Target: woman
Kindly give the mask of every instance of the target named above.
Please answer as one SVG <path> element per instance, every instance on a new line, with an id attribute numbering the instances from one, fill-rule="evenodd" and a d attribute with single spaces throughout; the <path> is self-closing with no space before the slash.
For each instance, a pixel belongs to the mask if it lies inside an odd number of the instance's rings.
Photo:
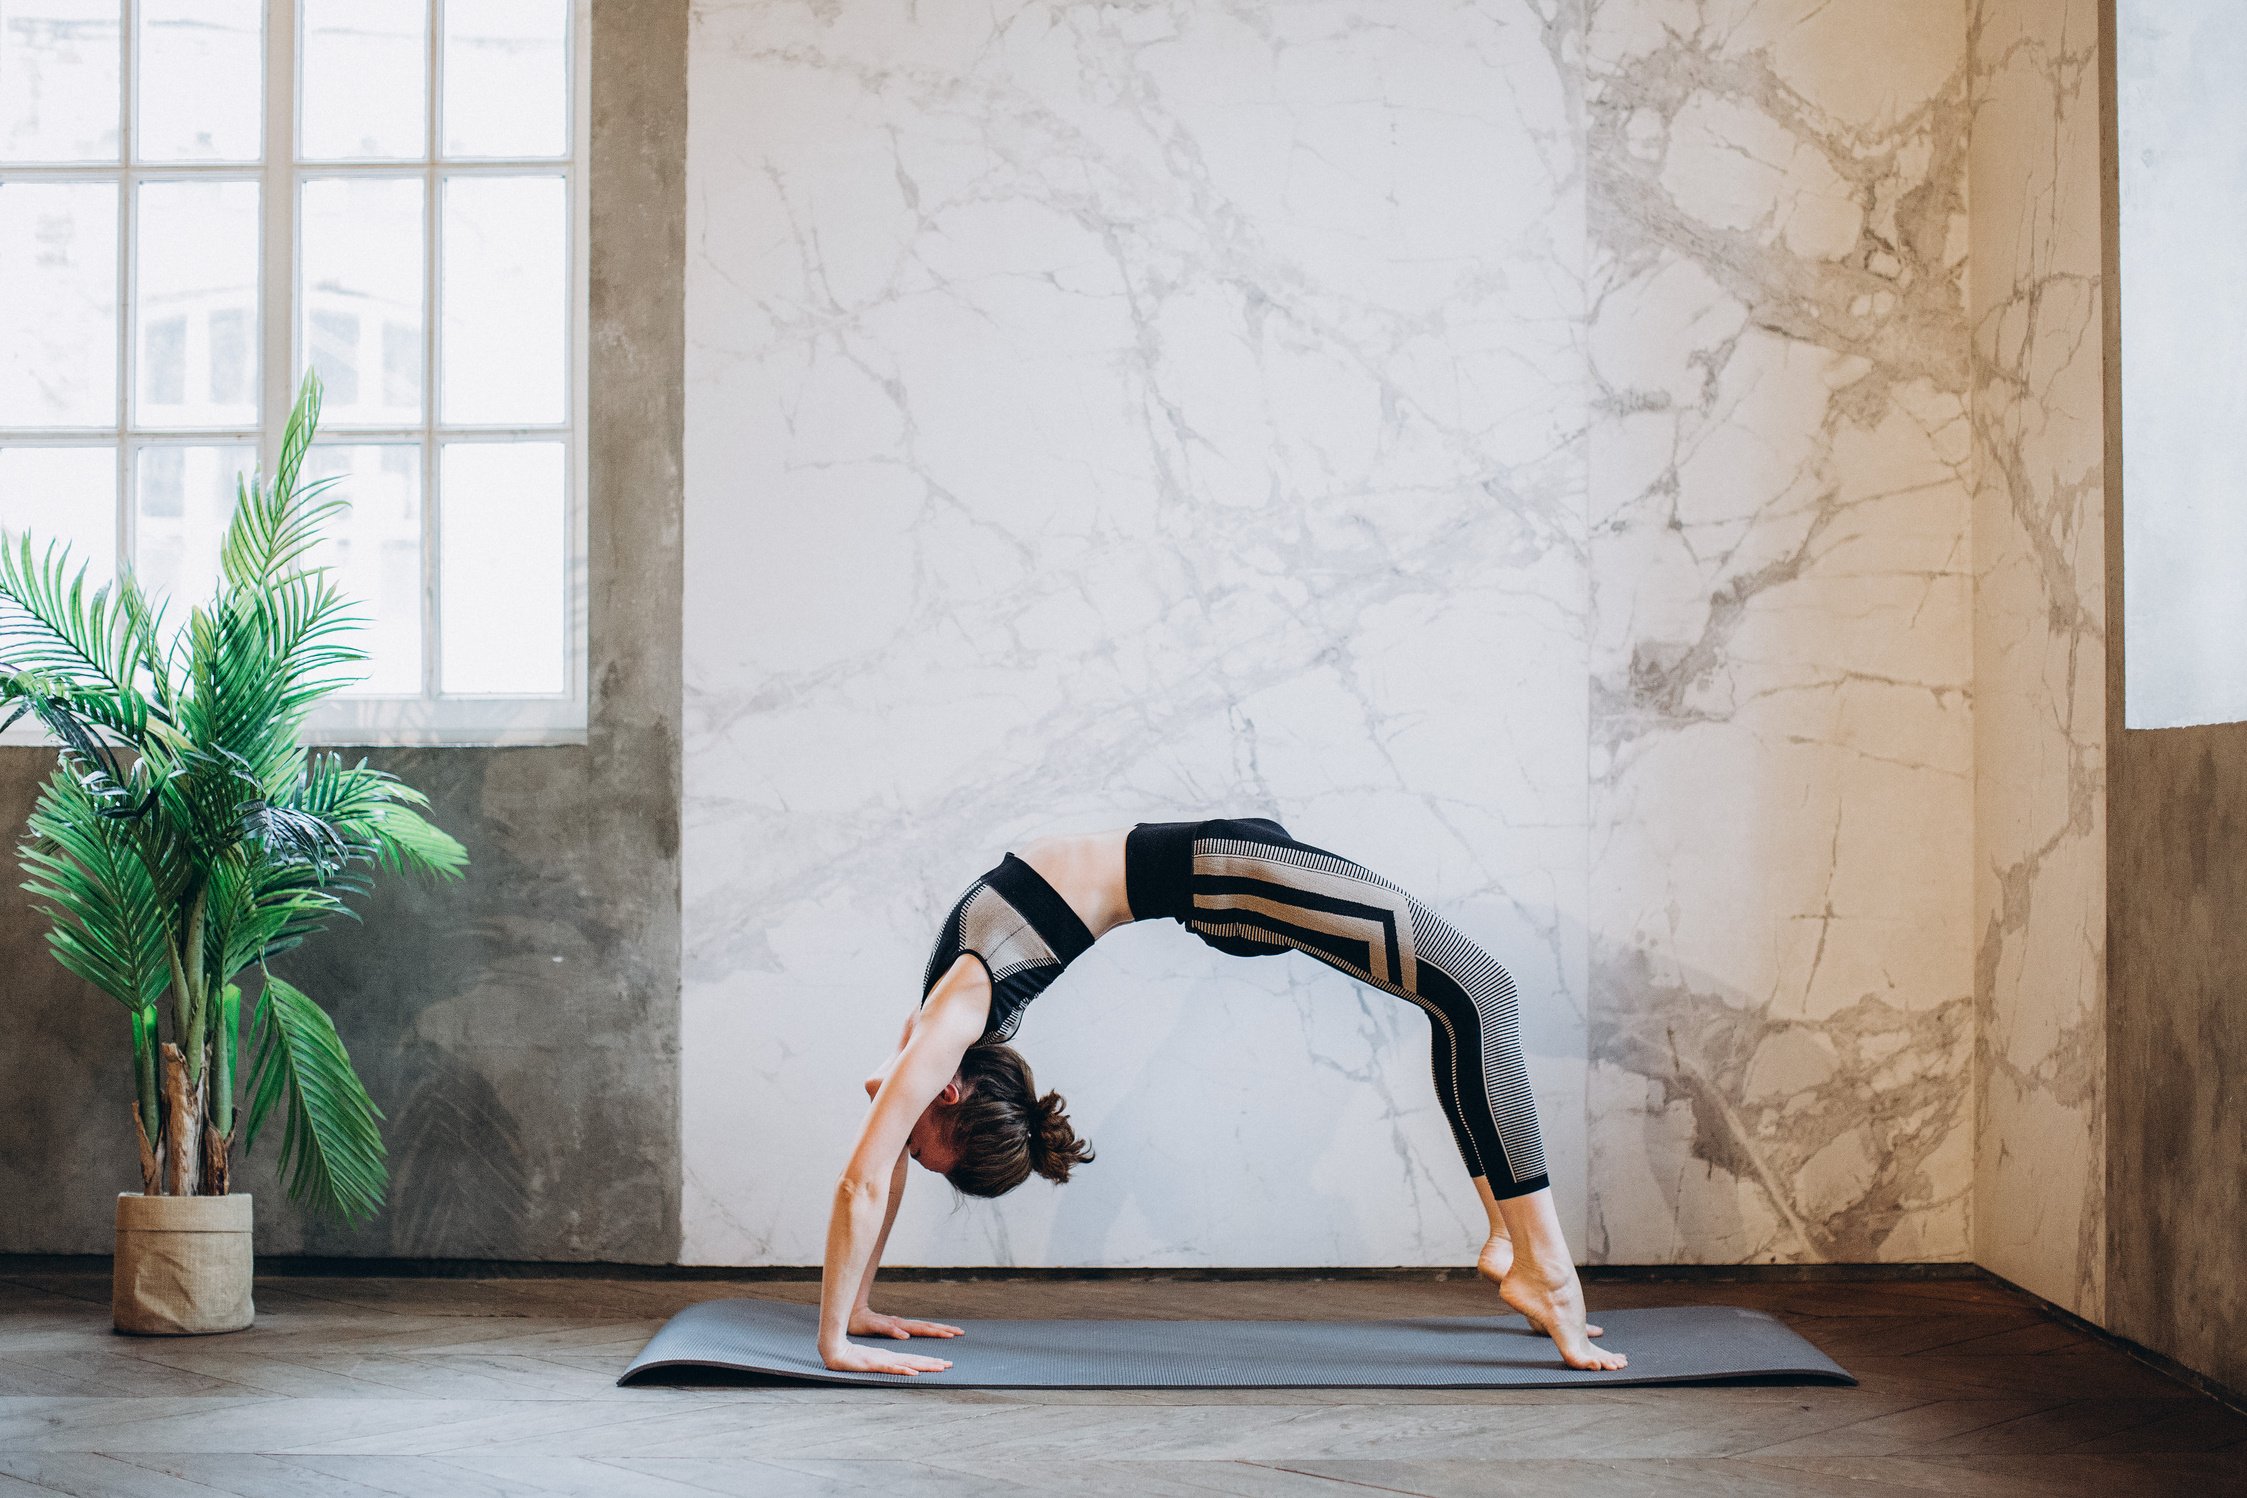
<path id="1" fill-rule="evenodd" d="M 1569 1367 L 1618 1370 L 1626 1358 L 1591 1344 L 1580 1288 L 1553 1204 L 1521 1049 L 1513 983 L 1491 957 L 1399 889 L 1352 862 L 1297 842 L 1275 821 L 1253 819 L 1157 824 L 1035 843 L 977 880 L 948 915 L 925 974 L 923 1005 L 907 1023 L 897 1055 L 864 1085 L 873 1103 L 837 1189 L 826 1245 L 818 1344 L 830 1370 L 914 1375 L 949 1368 L 949 1360 L 855 1345 L 848 1337 L 951 1338 L 959 1328 L 874 1313 L 869 1295 L 912 1159 L 970 1195 L 998 1197 L 1035 1173 L 1061 1183 L 1093 1153 L 1074 1133 L 1056 1093 L 1036 1094 L 1029 1066 L 1008 1046 L 1028 1004 L 1100 936 L 1129 921 L 1171 917 L 1219 950 L 1248 957 L 1297 950 L 1424 1009 L 1431 1018 L 1436 1091 L 1490 1220 L 1478 1267 L 1507 1304 L 1552 1338 Z"/>

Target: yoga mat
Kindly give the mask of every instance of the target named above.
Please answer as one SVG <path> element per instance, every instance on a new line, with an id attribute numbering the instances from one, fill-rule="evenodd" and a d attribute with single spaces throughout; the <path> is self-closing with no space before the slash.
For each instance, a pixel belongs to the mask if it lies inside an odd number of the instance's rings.
<path id="1" fill-rule="evenodd" d="M 697 1367 L 828 1383 L 968 1388 L 1325 1387 L 1537 1388 L 1678 1383 L 1749 1377 L 1775 1377 L 1854 1385 L 1855 1378 L 1772 1315 L 1732 1306 L 1704 1306 L 1602 1311 L 1603 1343 L 1627 1353 L 1631 1365 L 1618 1373 L 1567 1369 L 1547 1338 L 1530 1332 L 1521 1317 L 1440 1317 L 1377 1321 L 1253 1321 L 1013 1320 L 955 1321 L 966 1333 L 960 1338 L 862 1343 L 952 1359 L 952 1369 L 915 1376 L 831 1372 L 819 1362 L 815 1347 L 816 1307 L 755 1299 L 727 1299 L 691 1305 L 656 1332 L 618 1381 L 625 1384 L 668 1368 Z"/>

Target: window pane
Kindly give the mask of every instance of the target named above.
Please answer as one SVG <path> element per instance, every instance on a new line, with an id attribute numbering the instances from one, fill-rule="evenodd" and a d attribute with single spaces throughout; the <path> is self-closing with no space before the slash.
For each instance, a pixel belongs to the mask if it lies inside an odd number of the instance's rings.
<path id="1" fill-rule="evenodd" d="M 257 423 L 255 335 L 258 302 L 259 184 L 247 181 L 150 182 L 139 187 L 137 222 L 137 418 L 143 426 L 253 426 Z"/>
<path id="2" fill-rule="evenodd" d="M 2123 0 L 2117 14 L 2119 208 L 2126 727 L 2160 728 L 2247 720 L 2247 388 L 2239 374 L 2247 344 L 2247 285 L 2239 274 L 2241 235 L 2247 232 L 2247 97 L 2241 93 L 2240 70 L 2247 67 L 2247 12 L 2234 0 Z"/>
<path id="3" fill-rule="evenodd" d="M 116 422 L 117 187 L 110 183 L 40 183 L 17 181 L 0 184 L 0 346 L 0 425 L 93 425 L 113 428 Z"/>
<path id="4" fill-rule="evenodd" d="M 170 597 L 165 623 L 174 630 L 184 622 L 190 607 L 210 601 L 220 577 L 219 553 L 235 499 L 237 477 L 255 467 L 255 451 L 248 446 L 163 444 L 143 446 L 136 454 L 136 572 L 148 595 Z"/>
<path id="5" fill-rule="evenodd" d="M 366 680 L 347 690 L 349 695 L 417 695 L 422 681 L 421 453 L 413 444 L 322 445 L 312 448 L 303 471 L 311 479 L 337 478 L 329 494 L 351 507 L 331 522 L 313 556 L 319 564 L 333 568 L 337 585 L 355 601 L 366 624 L 358 643 L 369 653 Z"/>
<path id="6" fill-rule="evenodd" d="M 444 148 L 446 155 L 496 157 L 561 156 L 568 152 L 567 0 L 447 0 L 444 10 Z"/>
<path id="7" fill-rule="evenodd" d="M 426 145 L 427 0 L 302 0 L 300 40 L 300 155 L 307 160 L 421 158 Z"/>
<path id="8" fill-rule="evenodd" d="M 0 161 L 117 161 L 119 148 L 121 25 L 118 0 L 0 0 Z"/>
<path id="9" fill-rule="evenodd" d="M 565 413 L 567 215 L 565 184 L 559 176 L 447 178 L 444 183 L 442 314 L 440 346 L 443 419 L 448 422 L 518 424 L 561 422 Z"/>
<path id="10" fill-rule="evenodd" d="M 143 161 L 248 161 L 260 156 L 263 105 L 262 0 L 140 0 L 136 80 L 140 97 L 135 118 L 135 150 Z"/>
<path id="11" fill-rule="evenodd" d="M 325 384 L 323 419 L 328 425 L 418 425 L 422 418 L 423 183 L 420 178 L 356 177 L 311 180 L 303 185 L 300 229 L 302 350 Z"/>
<path id="12" fill-rule="evenodd" d="M 563 444 L 556 442 L 451 444 L 443 448 L 441 471 L 441 662 L 443 691 L 450 695 L 559 693 L 566 689 L 566 552 Z"/>
<path id="13" fill-rule="evenodd" d="M 103 581 L 113 576 L 116 520 L 115 503 L 117 453 L 113 445 L 75 447 L 17 447 L 0 449 L 0 528 L 14 537 L 28 532 L 41 555 L 51 541 L 69 545 L 74 563 L 87 565 L 89 581 Z"/>

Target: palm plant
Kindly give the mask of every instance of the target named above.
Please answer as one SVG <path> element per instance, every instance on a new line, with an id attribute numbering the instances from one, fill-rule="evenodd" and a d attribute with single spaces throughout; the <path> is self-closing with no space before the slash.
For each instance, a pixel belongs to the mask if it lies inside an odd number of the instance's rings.
<path id="1" fill-rule="evenodd" d="M 268 967 L 367 891 L 376 868 L 457 880 L 468 862 L 463 847 L 420 814 L 426 798 L 388 774 L 303 746 L 301 728 L 315 703 L 353 678 L 360 616 L 312 555 L 324 524 L 346 505 L 298 476 L 318 422 L 320 383 L 306 375 L 269 481 L 243 480 L 223 543 L 219 589 L 168 635 L 162 611 L 122 566 L 114 583 L 92 589 L 64 546 L 0 536 L 0 727 L 31 713 L 60 747 L 58 765 L 40 792 L 20 855 L 57 961 L 126 1007 L 132 1039 L 136 1130 L 144 1191 L 172 1195 L 226 1195 L 241 1096 L 246 1152 L 277 1107 L 282 1115 L 281 1168 L 291 1196 L 346 1221 L 374 1214 L 388 1185 L 380 1119 L 327 1012 Z M 247 1079 L 237 1069 L 245 971 L 257 968 Z"/>

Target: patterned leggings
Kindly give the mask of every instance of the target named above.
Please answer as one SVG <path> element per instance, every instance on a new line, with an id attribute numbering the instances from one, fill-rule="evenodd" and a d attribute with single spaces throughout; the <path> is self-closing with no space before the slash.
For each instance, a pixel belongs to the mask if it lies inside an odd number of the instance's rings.
<path id="1" fill-rule="evenodd" d="M 1435 1089 L 1465 1164 L 1500 1199 L 1529 1194 L 1549 1184 L 1520 1038 L 1516 986 L 1494 958 L 1400 889 L 1354 862 L 1297 842 L 1276 821 L 1248 819 L 1138 825 L 1127 838 L 1127 888 L 1134 919 L 1173 918 L 1218 950 L 1249 957 L 1296 950 L 1423 1009 L 1430 1018 Z"/>

